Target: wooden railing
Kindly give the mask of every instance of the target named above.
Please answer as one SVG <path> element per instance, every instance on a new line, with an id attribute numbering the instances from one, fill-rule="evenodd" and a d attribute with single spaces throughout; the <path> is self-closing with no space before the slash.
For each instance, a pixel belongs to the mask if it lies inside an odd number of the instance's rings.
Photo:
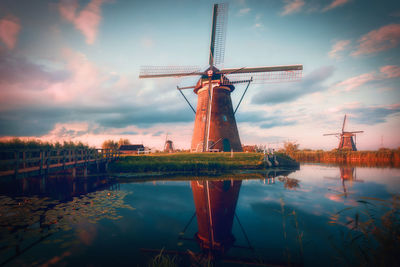
<path id="1" fill-rule="evenodd" d="M 15 174 L 32 171 L 40 171 L 41 174 L 43 169 L 60 168 L 65 169 L 73 167 L 82 166 L 93 163 L 98 163 L 109 162 L 119 158 L 120 154 L 119 150 L 105 149 L 66 149 L 50 150 L 29 149 L 25 150 L 0 150 L 0 176 Z"/>

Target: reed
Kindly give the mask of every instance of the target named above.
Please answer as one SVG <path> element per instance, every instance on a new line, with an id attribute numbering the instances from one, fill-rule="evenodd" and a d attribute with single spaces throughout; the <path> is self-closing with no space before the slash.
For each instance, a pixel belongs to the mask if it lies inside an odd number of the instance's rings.
<path id="1" fill-rule="evenodd" d="M 376 198 L 366 197 L 361 198 L 358 202 L 364 206 L 353 214 L 348 214 L 356 208 L 354 207 L 348 207 L 331 216 L 330 224 L 340 225 L 345 226 L 344 230 L 340 230 L 340 236 L 339 245 L 333 245 L 338 253 L 339 257 L 335 258 L 339 266 L 400 266 L 400 259 L 399 255 L 400 247 L 400 194 L 392 196 L 391 200 L 384 200 Z"/>
<path id="2" fill-rule="evenodd" d="M 400 167 L 400 149 L 393 150 L 389 149 L 381 149 L 377 151 L 364 151 L 334 150 L 330 151 L 314 150 L 305 150 L 293 151 L 286 154 L 300 162 L 332 163 L 350 164 L 354 165 L 369 166 L 379 166 Z"/>

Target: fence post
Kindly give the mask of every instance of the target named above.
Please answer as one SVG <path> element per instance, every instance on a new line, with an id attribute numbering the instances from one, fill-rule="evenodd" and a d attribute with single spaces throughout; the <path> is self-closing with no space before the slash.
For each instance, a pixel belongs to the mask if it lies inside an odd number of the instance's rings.
<path id="1" fill-rule="evenodd" d="M 40 150 L 40 173 L 42 176 L 43 172 L 44 157 L 44 155 L 43 150 Z"/>
<path id="2" fill-rule="evenodd" d="M 50 150 L 45 154 L 47 154 L 46 157 L 46 163 L 47 169 L 46 167 L 46 172 L 47 176 L 49 174 L 49 170 L 51 158 L 51 150 Z"/>
<path id="3" fill-rule="evenodd" d="M 19 152 L 17 151 L 14 152 L 15 162 L 15 178 L 18 178 L 18 174 L 19 162 Z"/>
<path id="4" fill-rule="evenodd" d="M 23 168 L 26 168 L 26 153 L 27 152 L 23 151 Z"/>
<path id="5" fill-rule="evenodd" d="M 65 150 L 62 150 L 63 158 L 63 170 L 67 169 L 66 168 L 66 159 Z"/>

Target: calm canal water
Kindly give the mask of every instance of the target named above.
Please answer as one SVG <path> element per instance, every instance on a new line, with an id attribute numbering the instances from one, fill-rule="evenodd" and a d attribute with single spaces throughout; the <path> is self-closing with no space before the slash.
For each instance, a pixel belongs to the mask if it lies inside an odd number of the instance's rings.
<path id="1" fill-rule="evenodd" d="M 390 210 L 390 202 L 394 195 L 400 195 L 400 169 L 332 166 L 312 164 L 303 164 L 298 171 L 263 174 L 246 174 L 209 178 L 181 177 L 188 180 L 137 182 L 113 179 L 109 177 L 91 177 L 87 180 L 56 177 L 45 179 L 20 180 L 16 183 L 0 184 L 0 264 L 7 266 L 112 266 L 116 265 L 147 266 L 160 252 L 182 266 L 190 265 L 201 266 L 211 259 L 215 260 L 217 266 L 239 266 L 256 262 L 259 266 L 288 265 L 325 266 L 361 263 L 364 259 L 357 249 L 359 243 L 365 242 L 360 227 L 373 218 L 378 227 L 381 216 Z M 371 240 L 370 246 L 375 247 L 380 245 Z"/>

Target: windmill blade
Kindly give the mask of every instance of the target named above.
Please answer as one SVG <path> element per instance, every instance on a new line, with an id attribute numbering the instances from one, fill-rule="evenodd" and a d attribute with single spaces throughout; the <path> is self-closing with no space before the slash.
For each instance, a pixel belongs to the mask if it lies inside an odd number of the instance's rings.
<path id="1" fill-rule="evenodd" d="M 337 135 L 340 135 L 340 133 L 331 133 L 327 134 L 323 134 L 323 136 Z"/>
<path id="2" fill-rule="evenodd" d="M 224 59 L 225 46 L 226 34 L 226 28 L 228 16 L 228 3 L 222 3 L 220 4 L 214 4 L 213 10 L 212 23 L 212 31 L 211 36 L 209 66 L 220 65 L 223 63 Z"/>
<path id="3" fill-rule="evenodd" d="M 353 131 L 351 132 L 347 132 L 350 133 L 363 133 L 365 131 Z"/>
<path id="4" fill-rule="evenodd" d="M 230 83 L 236 83 L 240 81 L 246 81 L 252 79 L 252 83 L 266 83 L 270 82 L 293 81 L 297 81 L 301 79 L 303 66 L 301 65 L 290 65 L 288 66 L 280 66 L 264 67 L 246 68 L 224 69 L 218 72 L 225 75 L 228 79 Z"/>
<path id="5" fill-rule="evenodd" d="M 342 128 L 342 134 L 344 131 L 345 126 L 347 115 L 347 114 L 345 114 Z"/>
<path id="6" fill-rule="evenodd" d="M 174 77 L 193 76 L 204 75 L 205 73 L 201 71 L 200 67 L 196 66 L 142 66 L 140 70 L 139 78 L 155 78 L 170 77 Z"/>

